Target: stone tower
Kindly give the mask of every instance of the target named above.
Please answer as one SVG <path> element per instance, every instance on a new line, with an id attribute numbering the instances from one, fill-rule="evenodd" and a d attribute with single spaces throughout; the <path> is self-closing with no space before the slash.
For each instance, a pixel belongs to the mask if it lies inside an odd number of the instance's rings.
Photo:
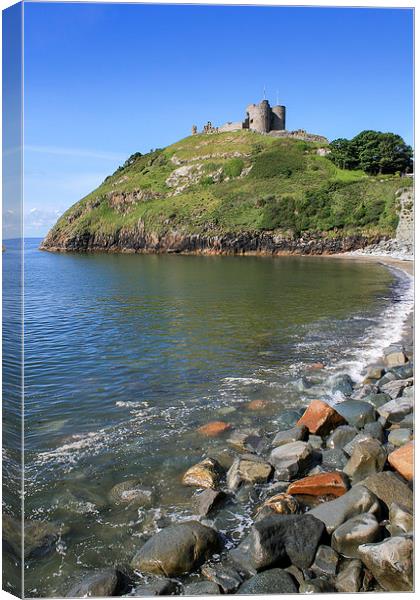
<path id="1" fill-rule="evenodd" d="M 261 133 L 267 133 L 273 130 L 280 131 L 285 130 L 286 120 L 286 110 L 285 106 L 276 106 L 272 108 L 267 100 L 263 100 L 258 104 L 250 104 L 247 108 L 247 113 L 246 124 L 249 129 Z"/>
<path id="2" fill-rule="evenodd" d="M 285 124 L 286 126 L 286 107 L 284 106 L 278 105 L 273 107 L 272 108 L 271 130 L 281 131 L 286 129 Z"/>

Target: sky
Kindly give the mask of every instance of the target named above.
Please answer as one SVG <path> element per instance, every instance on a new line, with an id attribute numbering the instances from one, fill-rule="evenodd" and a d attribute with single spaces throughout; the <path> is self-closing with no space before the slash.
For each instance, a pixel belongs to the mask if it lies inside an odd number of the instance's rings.
<path id="1" fill-rule="evenodd" d="M 201 127 L 208 119 L 217 125 L 243 118 L 246 105 L 261 100 L 265 90 L 269 102 L 287 105 L 287 129 L 302 128 L 329 138 L 352 137 L 363 129 L 373 129 L 398 133 L 410 144 L 413 140 L 413 60 L 412 11 L 408 9 L 370 9 L 168 5 L 51 4 L 30 2 L 25 5 L 24 141 L 25 153 L 25 229 L 28 236 L 44 236 L 61 213 L 97 186 L 133 153 L 166 146 L 190 134 L 192 123 Z"/>

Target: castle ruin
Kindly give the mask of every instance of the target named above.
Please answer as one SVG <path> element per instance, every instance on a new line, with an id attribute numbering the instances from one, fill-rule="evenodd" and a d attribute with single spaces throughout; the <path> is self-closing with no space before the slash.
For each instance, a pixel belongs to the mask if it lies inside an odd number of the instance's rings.
<path id="1" fill-rule="evenodd" d="M 246 114 L 244 121 L 228 122 L 219 127 L 215 127 L 209 120 L 203 129 L 202 133 L 210 134 L 244 130 L 254 131 L 263 134 L 267 134 L 279 137 L 289 137 L 309 141 L 318 141 L 328 143 L 328 141 L 325 137 L 309 133 L 304 130 L 290 131 L 286 131 L 286 107 L 281 105 L 271 107 L 268 100 L 264 99 L 259 103 L 247 105 Z M 194 124 L 192 131 L 193 135 L 197 133 L 197 128 Z"/>

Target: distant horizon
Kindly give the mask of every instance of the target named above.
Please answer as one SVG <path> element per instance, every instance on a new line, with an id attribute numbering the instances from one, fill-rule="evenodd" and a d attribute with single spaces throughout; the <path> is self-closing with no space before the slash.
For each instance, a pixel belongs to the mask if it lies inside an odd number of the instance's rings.
<path id="1" fill-rule="evenodd" d="M 278 102 L 287 108 L 287 130 L 302 129 L 334 139 L 341 137 L 350 138 L 366 128 L 399 134 L 408 144 L 413 145 L 413 8 L 276 7 L 272 6 L 33 3 L 25 4 L 25 233 L 31 237 L 43 237 L 64 211 L 94 189 L 134 152 L 146 153 L 152 148 L 165 147 L 189 135 L 193 124 L 201 128 L 208 119 L 217 125 L 243 119 L 247 104 L 261 101 L 264 93 L 272 105 Z"/>

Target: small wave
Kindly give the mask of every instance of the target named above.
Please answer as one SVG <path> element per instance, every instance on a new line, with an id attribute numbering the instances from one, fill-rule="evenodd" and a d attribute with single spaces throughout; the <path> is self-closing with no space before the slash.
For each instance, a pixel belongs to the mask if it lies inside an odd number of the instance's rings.
<path id="1" fill-rule="evenodd" d="M 227 377 L 222 380 L 231 383 L 240 383 L 244 385 L 261 384 L 266 384 L 265 380 L 259 379 L 260 378 L 248 377 Z"/>

